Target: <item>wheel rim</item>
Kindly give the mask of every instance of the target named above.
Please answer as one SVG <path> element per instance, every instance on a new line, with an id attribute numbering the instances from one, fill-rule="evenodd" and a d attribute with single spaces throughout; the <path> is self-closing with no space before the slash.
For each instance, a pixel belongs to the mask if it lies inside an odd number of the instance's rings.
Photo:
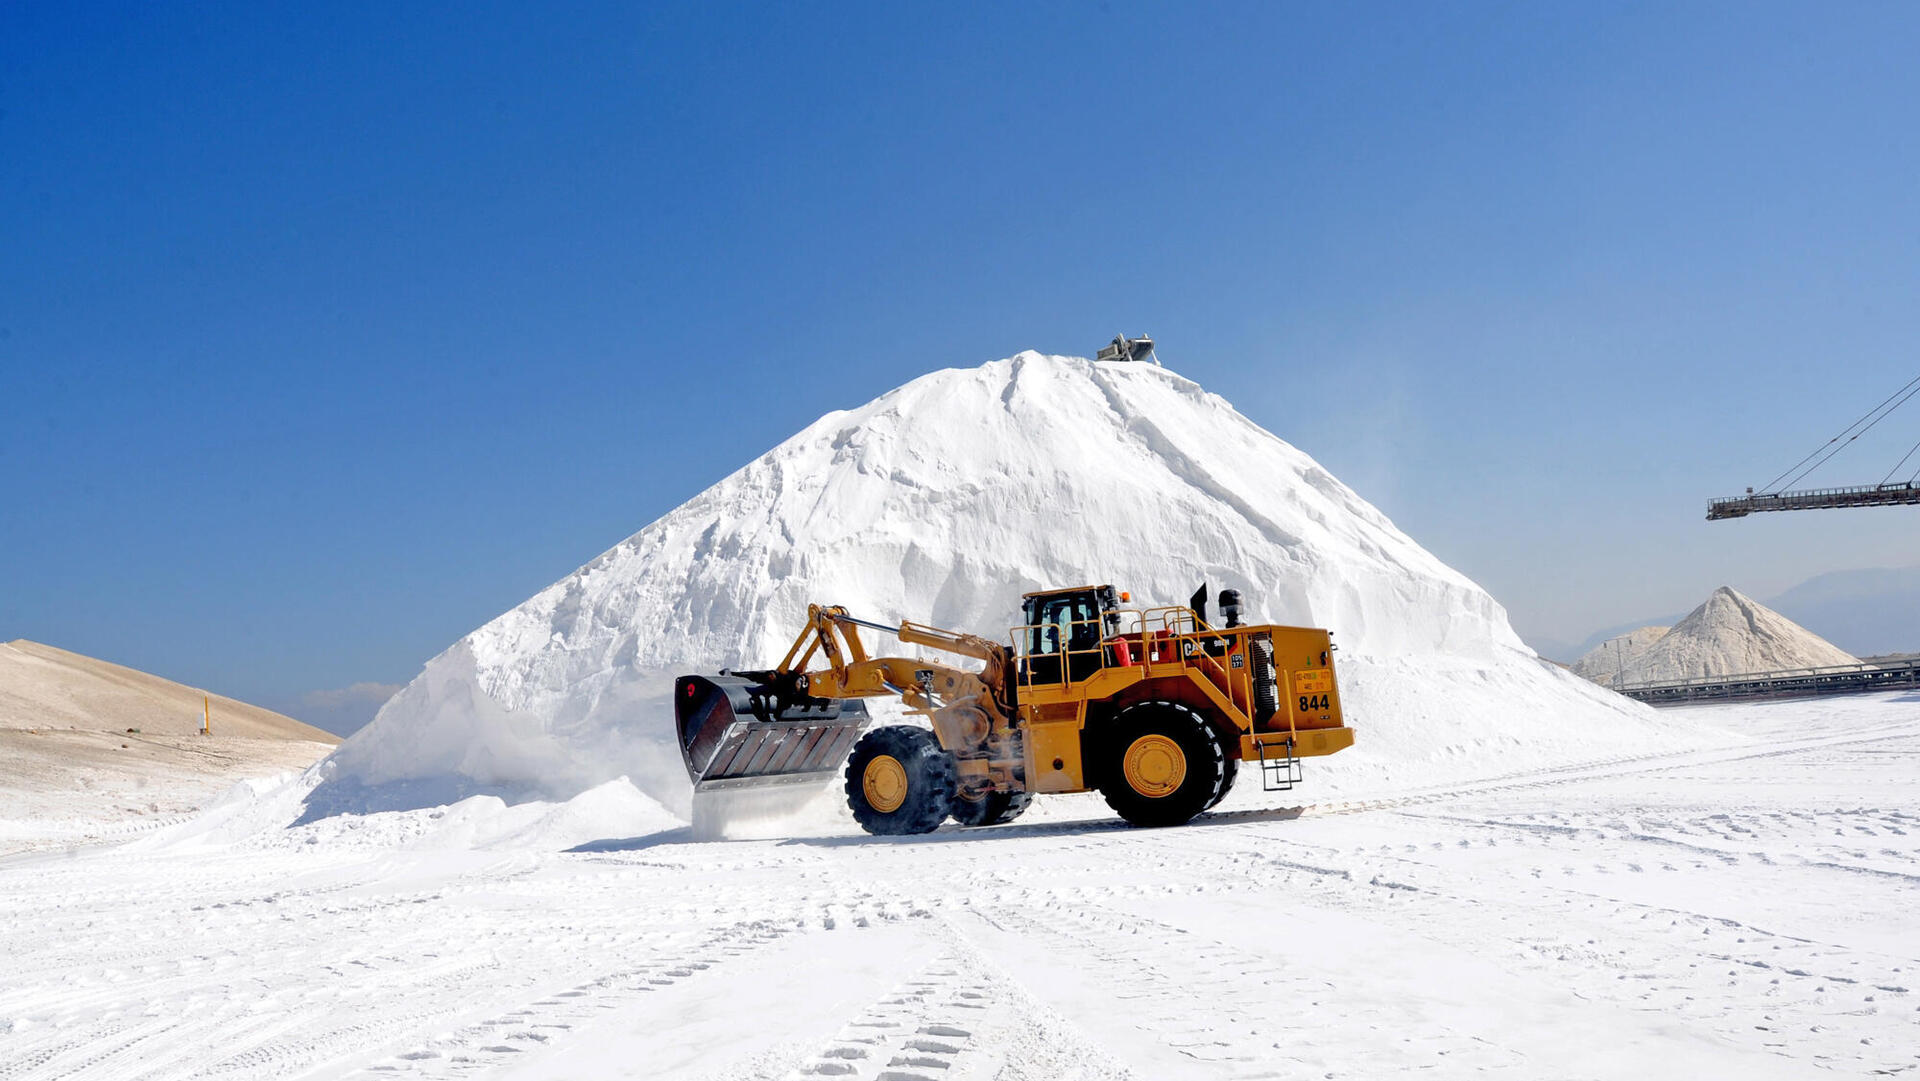
<path id="1" fill-rule="evenodd" d="M 1148 797 L 1164 797 L 1178 790 L 1186 775 L 1186 756 L 1178 743 L 1167 736 L 1150 734 L 1139 737 L 1128 747 L 1123 760 L 1123 771 L 1128 784 L 1135 792 Z"/>
<path id="2" fill-rule="evenodd" d="M 908 788 L 908 780 L 905 768 L 900 761 L 890 755 L 880 755 L 869 761 L 862 773 L 862 789 L 867 802 L 876 810 L 882 813 L 892 813 L 898 810 L 905 800 Z"/>

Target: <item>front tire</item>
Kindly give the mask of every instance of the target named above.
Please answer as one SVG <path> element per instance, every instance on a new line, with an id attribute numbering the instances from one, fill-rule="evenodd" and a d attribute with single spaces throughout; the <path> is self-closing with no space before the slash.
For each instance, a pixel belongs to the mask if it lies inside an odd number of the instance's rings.
<path id="1" fill-rule="evenodd" d="M 845 789 L 853 816 L 866 832 L 876 835 L 908 835 L 932 832 L 948 817 L 957 801 L 957 769 L 953 758 L 941 746 L 929 730 L 899 725 L 879 728 L 865 734 L 855 745 L 847 763 Z"/>
<path id="2" fill-rule="evenodd" d="M 1111 720 L 1101 744 L 1100 790 L 1110 807 L 1130 824 L 1149 828 L 1183 824 L 1219 801 L 1230 782 L 1227 751 L 1218 733 L 1193 709 L 1171 702 L 1143 702 L 1127 708 Z"/>

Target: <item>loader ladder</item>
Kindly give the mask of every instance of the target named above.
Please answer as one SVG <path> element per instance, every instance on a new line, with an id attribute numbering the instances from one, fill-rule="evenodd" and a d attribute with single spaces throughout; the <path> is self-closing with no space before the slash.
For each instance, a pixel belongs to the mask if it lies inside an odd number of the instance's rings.
<path id="1" fill-rule="evenodd" d="M 1284 741 L 1277 743 L 1256 742 L 1263 792 L 1288 791 L 1304 779 L 1300 761 L 1294 754 L 1294 740 L 1290 737 Z"/>

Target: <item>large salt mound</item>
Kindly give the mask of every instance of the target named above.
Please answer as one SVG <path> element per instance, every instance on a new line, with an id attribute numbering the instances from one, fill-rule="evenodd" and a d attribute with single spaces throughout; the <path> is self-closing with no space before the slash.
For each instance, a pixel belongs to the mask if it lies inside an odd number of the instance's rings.
<path id="1" fill-rule="evenodd" d="M 503 789 L 561 799 L 622 774 L 670 806 L 686 807 L 687 785 L 672 735 L 670 683 L 676 673 L 774 664 L 793 639 L 810 601 L 839 604 L 882 622 L 906 617 L 1002 638 L 1025 590 L 1108 581 L 1146 602 L 1180 602 L 1201 582 L 1243 590 L 1251 618 L 1332 628 L 1342 649 L 1337 664 L 1358 747 L 1315 766 L 1328 791 L 1511 772 L 1531 765 L 1605 756 L 1683 737 L 1679 724 L 1543 662 L 1520 642 L 1490 595 L 1423 549 L 1325 469 L 1189 380 L 1154 365 L 1025 354 L 976 368 L 935 371 L 851 411 L 831 413 L 591 562 L 448 648 L 331 758 L 321 804 L 341 808 L 371 792 L 375 807 Z"/>
<path id="2" fill-rule="evenodd" d="M 1801 668 L 1859 664 L 1856 658 L 1776 612 L 1724 585 L 1630 664 L 1623 678 L 1628 682 L 1647 682 L 1723 676 Z"/>
<path id="3" fill-rule="evenodd" d="M 1575 674 L 1601 684 L 1611 686 L 1622 681 L 1621 677 L 1632 664 L 1666 634 L 1670 628 L 1666 626 L 1647 626 L 1605 641 L 1576 660 L 1570 667 Z"/>

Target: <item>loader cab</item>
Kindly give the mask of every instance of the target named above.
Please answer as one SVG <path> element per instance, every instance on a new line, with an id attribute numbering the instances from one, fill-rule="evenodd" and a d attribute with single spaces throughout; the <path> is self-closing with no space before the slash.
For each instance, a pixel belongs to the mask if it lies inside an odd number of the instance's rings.
<path id="1" fill-rule="evenodd" d="M 1117 609 L 1118 595 L 1111 585 L 1034 592 L 1023 596 L 1022 627 L 1016 630 L 1016 642 L 1021 652 L 1020 672 L 1023 682 L 1033 685 L 1062 683 L 1067 676 L 1077 682 L 1104 668 L 1104 638 L 1108 616 Z"/>

